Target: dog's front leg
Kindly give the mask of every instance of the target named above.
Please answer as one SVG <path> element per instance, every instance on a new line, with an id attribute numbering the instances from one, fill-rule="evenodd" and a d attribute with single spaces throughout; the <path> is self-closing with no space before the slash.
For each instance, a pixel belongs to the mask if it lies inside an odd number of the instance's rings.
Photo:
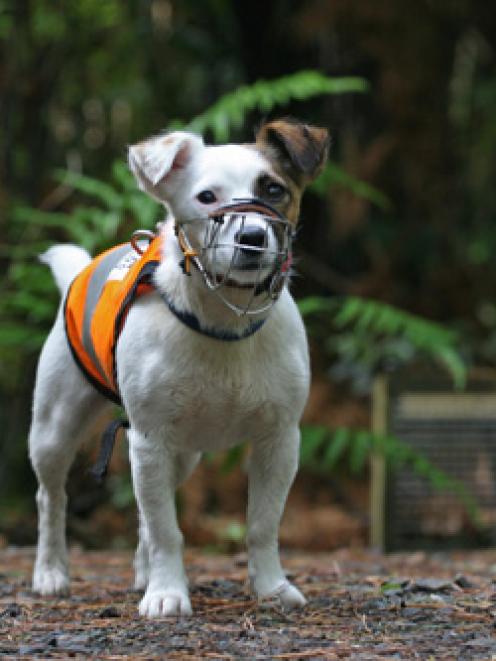
<path id="1" fill-rule="evenodd" d="M 139 539 L 134 561 L 135 573 L 134 588 L 138 590 L 146 590 L 149 579 L 149 549 L 148 532 L 145 523 L 140 516 L 139 531 Z M 201 457 L 200 453 L 183 452 L 179 453 L 175 456 L 175 488 L 179 487 L 190 475 L 198 463 Z"/>
<path id="2" fill-rule="evenodd" d="M 249 472 L 248 527 L 247 541 L 248 549 L 248 567 L 251 585 L 259 598 L 275 597 L 285 607 L 301 607 L 307 602 L 302 594 L 287 580 L 280 564 L 278 544 L 278 528 L 288 493 L 297 470 L 300 438 L 298 426 L 290 429 L 283 435 L 261 441 L 254 445 L 250 461 Z"/>
<path id="3" fill-rule="evenodd" d="M 135 555 L 134 564 L 135 574 L 134 589 L 139 590 L 146 590 L 149 579 L 149 551 L 148 532 L 145 524 L 140 515 L 138 534 L 138 544 Z"/>
<path id="4" fill-rule="evenodd" d="M 157 432 L 141 433 L 132 427 L 129 431 L 130 454 L 134 488 L 138 504 L 140 516 L 148 534 L 149 574 L 148 586 L 139 607 L 140 615 L 155 617 L 192 614 L 182 556 L 183 538 L 178 526 L 175 505 L 175 467 L 174 454 L 167 449 L 163 435 Z"/>

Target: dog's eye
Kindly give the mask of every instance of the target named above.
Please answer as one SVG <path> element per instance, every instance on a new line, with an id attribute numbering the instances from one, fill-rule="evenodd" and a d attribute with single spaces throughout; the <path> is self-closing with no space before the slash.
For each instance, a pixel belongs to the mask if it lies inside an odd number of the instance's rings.
<path id="1" fill-rule="evenodd" d="M 210 190 L 207 190 L 200 192 L 197 196 L 198 201 L 203 204 L 210 204 L 214 203 L 217 199 L 214 193 Z"/>
<path id="2" fill-rule="evenodd" d="M 286 192 L 285 187 L 278 183 L 274 181 L 268 181 L 265 187 L 266 193 L 272 201 L 278 201 L 282 199 Z"/>

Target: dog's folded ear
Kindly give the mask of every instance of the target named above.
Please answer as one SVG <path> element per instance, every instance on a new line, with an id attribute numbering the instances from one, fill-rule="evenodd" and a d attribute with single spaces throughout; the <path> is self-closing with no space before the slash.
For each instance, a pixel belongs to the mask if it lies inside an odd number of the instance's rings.
<path id="1" fill-rule="evenodd" d="M 327 129 L 308 125 L 291 119 L 280 119 L 262 125 L 256 136 L 256 146 L 270 158 L 277 161 L 286 173 L 294 179 L 298 184 L 305 184 L 314 179 L 321 171 L 326 161 L 329 147 L 329 137 Z"/>
<path id="2" fill-rule="evenodd" d="M 128 154 L 128 160 L 129 166 L 136 178 L 140 188 L 159 200 L 163 203 L 167 198 L 167 179 L 171 174 L 185 169 L 198 151 L 204 148 L 204 144 L 202 138 L 194 134 L 183 132 L 173 132 L 168 134 L 151 138 L 130 147 Z"/>

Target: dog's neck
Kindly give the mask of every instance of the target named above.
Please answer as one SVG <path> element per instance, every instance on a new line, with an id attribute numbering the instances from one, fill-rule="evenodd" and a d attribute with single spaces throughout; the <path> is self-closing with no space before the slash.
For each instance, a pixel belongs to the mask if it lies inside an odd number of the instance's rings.
<path id="1" fill-rule="evenodd" d="M 205 286 L 202 276 L 195 267 L 191 268 L 190 276 L 185 274 L 180 264 L 183 259 L 183 255 L 174 231 L 174 218 L 170 218 L 161 226 L 161 234 L 163 238 L 163 258 L 154 275 L 154 283 L 159 292 L 163 293 L 176 309 L 183 313 L 188 313 L 194 315 L 202 328 L 220 332 L 226 332 L 242 335 L 254 324 L 263 320 L 270 314 L 270 310 L 258 314 L 239 316 L 229 309 L 224 302 Z M 240 290 L 240 297 L 247 297 L 246 291 Z"/>

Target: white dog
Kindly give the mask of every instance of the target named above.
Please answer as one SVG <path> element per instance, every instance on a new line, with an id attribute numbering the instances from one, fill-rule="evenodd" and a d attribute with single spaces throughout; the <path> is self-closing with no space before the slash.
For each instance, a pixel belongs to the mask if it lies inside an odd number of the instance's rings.
<path id="1" fill-rule="evenodd" d="M 278 529 L 287 495 L 297 469 L 300 437 L 299 423 L 309 389 L 309 359 L 304 325 L 286 285 L 291 257 L 291 238 L 296 227 L 303 188 L 317 175 L 326 159 L 328 131 L 283 119 L 261 126 L 254 143 L 206 146 L 199 136 L 181 131 L 153 138 L 129 148 L 129 164 L 141 188 L 166 206 L 170 214 L 160 229 L 160 258 L 148 279 L 147 291 L 135 299 L 119 322 L 112 358 L 115 382 L 98 389 L 97 378 L 75 362 L 65 334 L 68 322 L 63 303 L 39 360 L 29 444 L 31 460 L 38 479 L 39 537 L 32 588 L 43 595 L 68 593 L 69 580 L 65 530 L 65 482 L 70 465 L 95 416 L 110 403 L 104 394 L 122 401 L 129 419 L 130 463 L 140 519 L 139 542 L 135 561 L 135 587 L 146 590 L 138 608 L 141 615 L 155 617 L 192 613 L 182 555 L 183 540 L 175 514 L 175 490 L 190 474 L 204 451 L 224 450 L 247 440 L 251 443 L 247 521 L 248 568 L 251 585 L 258 598 L 275 597 L 285 608 L 305 605 L 304 595 L 285 578 L 278 555 Z M 50 249 L 40 258 L 50 266 L 64 298 L 92 260 L 82 248 L 61 244 Z M 131 249 L 128 244 L 101 285 L 119 281 L 146 248 L 141 236 Z M 96 331 L 95 342 L 101 341 L 103 331 Z M 101 379 L 112 382 L 108 369 Z"/>

